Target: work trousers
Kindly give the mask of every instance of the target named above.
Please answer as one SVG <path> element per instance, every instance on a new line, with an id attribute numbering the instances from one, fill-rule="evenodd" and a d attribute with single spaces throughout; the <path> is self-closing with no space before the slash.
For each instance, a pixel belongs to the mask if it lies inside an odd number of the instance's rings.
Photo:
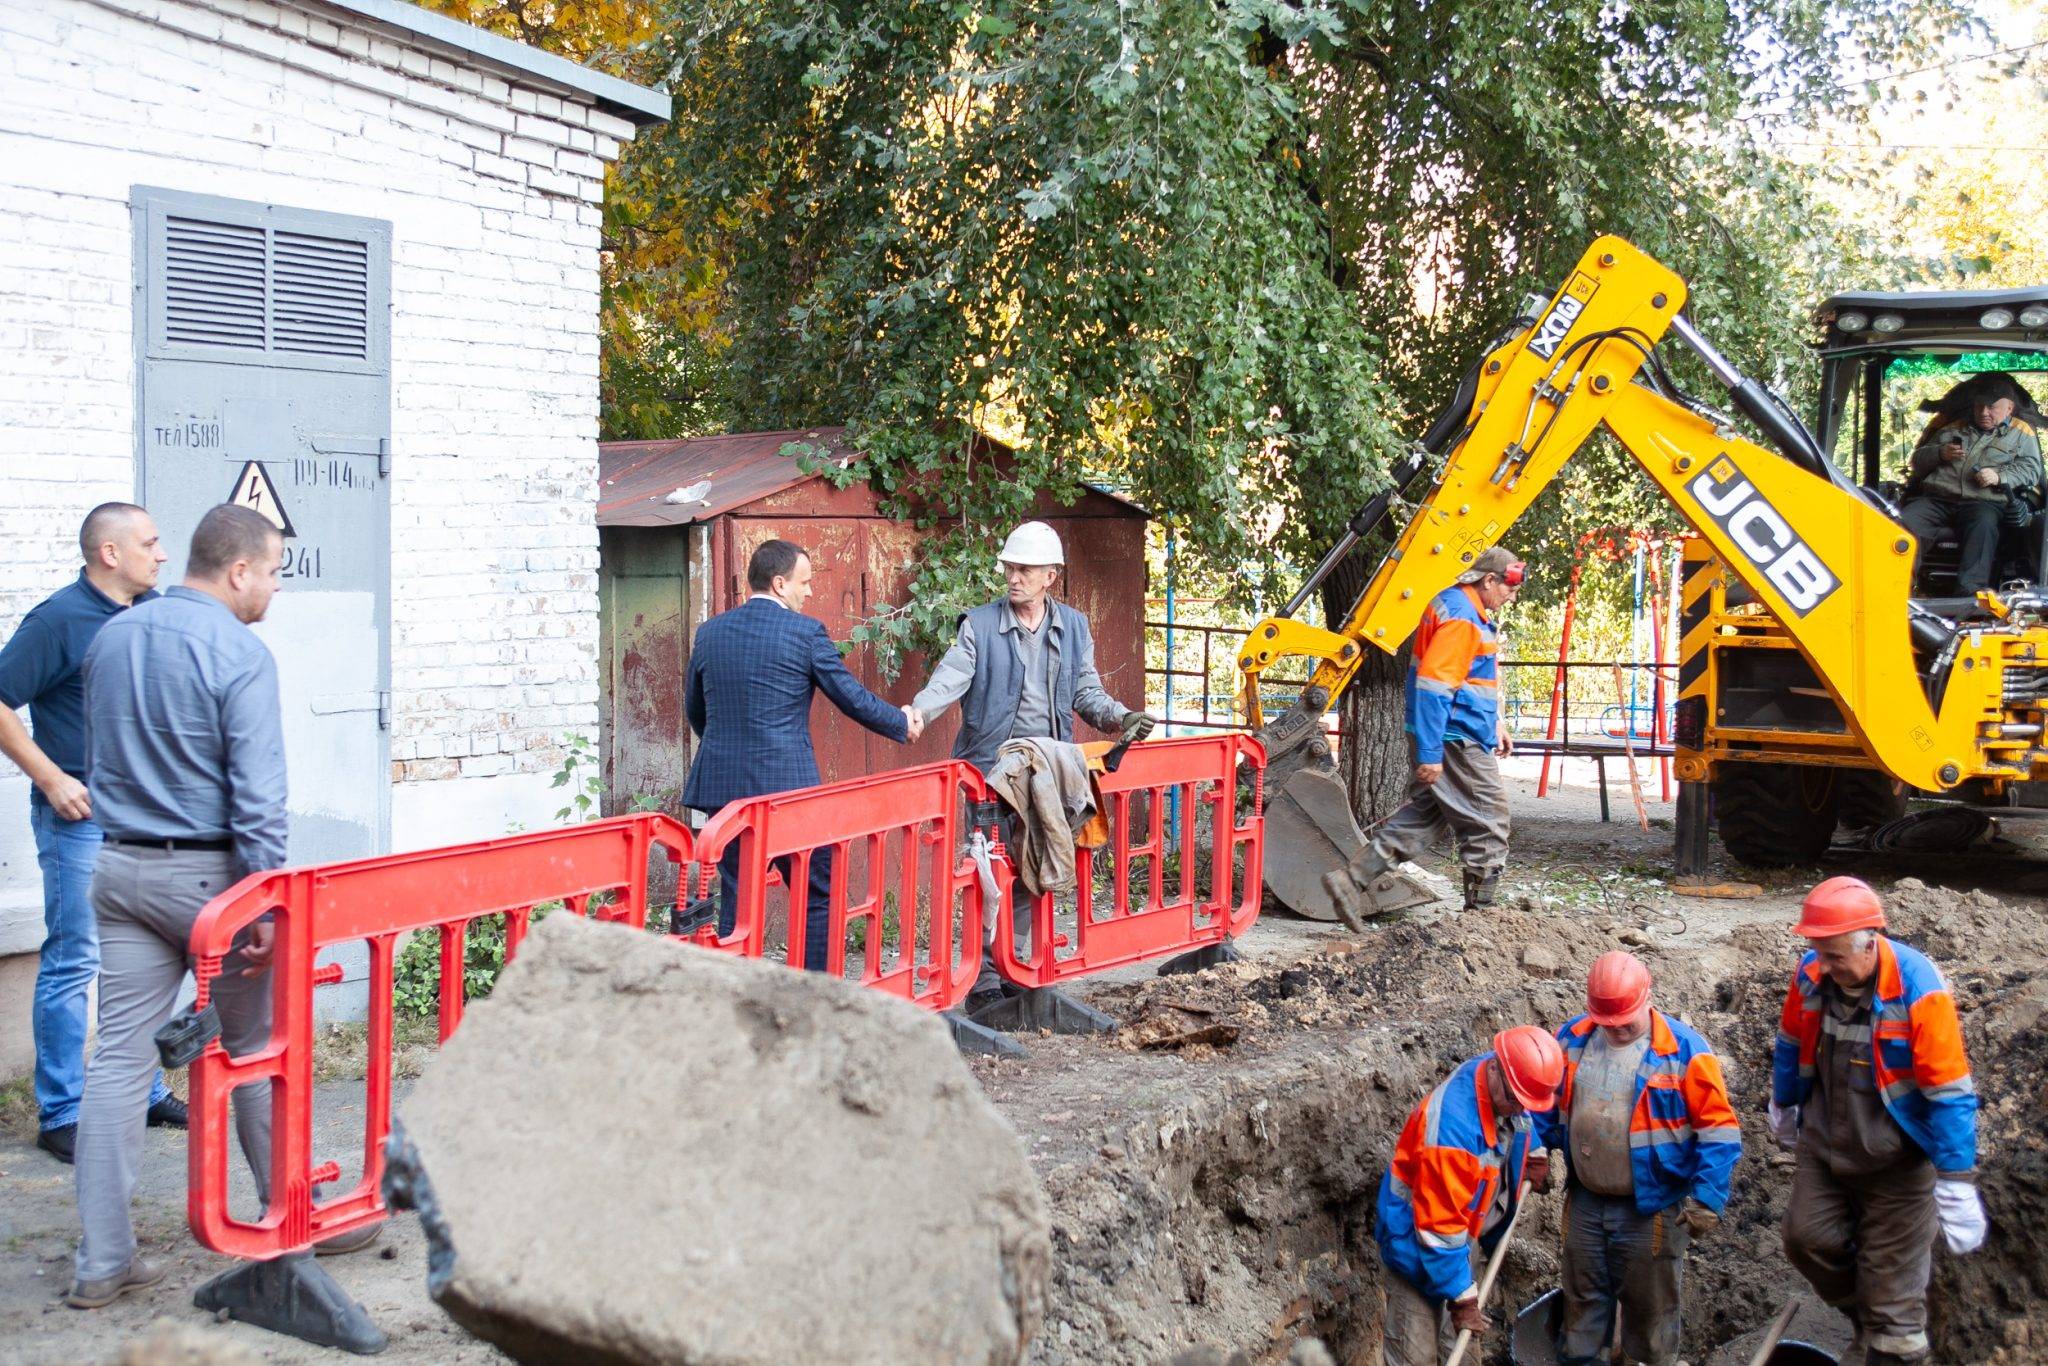
<path id="1" fill-rule="evenodd" d="M 1922 1158 L 1867 1175 L 1842 1175 L 1803 1142 L 1799 1150 L 1783 1228 L 1785 1255 L 1823 1300 L 1845 1313 L 1863 1332 L 1867 1348 L 1914 1361 L 1929 1353 L 1926 1298 L 1938 1221 L 1932 1162 Z"/>
<path id="2" fill-rule="evenodd" d="M 830 919 L 830 891 L 835 851 L 828 847 L 813 850 L 810 856 L 804 932 L 804 969 L 811 971 L 826 970 Z M 720 897 L 718 926 L 721 937 L 732 933 L 738 911 L 740 840 L 732 841 L 719 859 Z M 770 861 L 789 887 L 792 925 L 796 900 L 794 856 L 788 855 Z"/>
<path id="3" fill-rule="evenodd" d="M 1621 1307 L 1624 1356 L 1647 1366 L 1673 1366 L 1678 1361 L 1682 1335 L 1682 1279 L 1690 1232 L 1678 1218 L 1679 1205 L 1646 1216 L 1638 1210 L 1633 1195 L 1607 1197 L 1572 1181 L 1565 1196 L 1562 1257 L 1563 1321 L 1557 1356 L 1560 1366 L 1589 1366 L 1603 1359 L 1612 1340 L 1616 1305 Z"/>
<path id="4" fill-rule="evenodd" d="M 1449 1356 L 1457 1335 L 1446 1301 L 1427 1296 L 1383 1264 L 1381 1280 L 1382 1336 L 1381 1360 L 1384 1366 L 1436 1366 Z M 1482 1260 L 1476 1240 L 1470 1254 L 1475 1282 L 1479 1277 Z"/>
<path id="5" fill-rule="evenodd" d="M 1507 790 L 1491 747 L 1454 739 L 1444 745 L 1441 775 L 1434 784 L 1423 784 L 1411 775 L 1407 801 L 1372 834 L 1373 845 L 1391 862 L 1410 861 L 1447 833 L 1453 838 L 1464 869 L 1480 875 L 1503 869 L 1507 856 L 1510 822 Z M 1411 767 L 1415 761 L 1414 736 L 1409 736 Z"/>
<path id="6" fill-rule="evenodd" d="M 83 1084 L 89 1016 L 88 997 L 100 966 L 98 932 L 90 898 L 92 877 L 102 845 L 102 830 L 92 819 L 64 820 L 45 800 L 30 799 L 30 822 L 43 884 L 45 936 L 41 945 L 32 1008 L 32 1035 L 35 1051 L 34 1092 L 38 1108 L 38 1128 L 45 1131 L 76 1125 Z M 170 1094 L 159 1071 L 152 1080 L 151 1104 Z"/>
<path id="7" fill-rule="evenodd" d="M 150 1085 L 158 1064 L 153 1035 L 170 1016 L 189 961 L 188 946 L 192 924 L 207 901 L 237 880 L 233 855 L 226 851 L 168 851 L 109 844 L 99 856 L 90 894 L 97 921 L 101 958 L 98 1043 L 87 1065 L 76 1142 L 76 1188 L 83 1235 L 74 1260 L 78 1281 L 98 1280 L 124 1271 L 137 1251 L 130 1210 L 144 1138 Z M 210 994 L 220 1018 L 223 1045 L 232 1057 L 254 1052 L 268 1042 L 271 1031 L 271 976 L 243 977 L 240 951 L 227 955 Z M 270 1082 L 262 1081 L 240 1086 L 231 1095 L 237 1132 L 261 1201 L 268 1204 L 270 1165 Z"/>
<path id="8" fill-rule="evenodd" d="M 1967 595 L 1992 586 L 1991 582 L 2005 504 L 2004 500 L 1956 499 L 1925 496 L 1909 499 L 1900 510 L 1900 520 L 1919 542 L 1920 558 L 1924 559 L 1925 548 L 1944 531 L 1953 530 L 1959 539 L 1958 590 Z M 1916 577 L 1920 566 L 1916 559 Z"/>

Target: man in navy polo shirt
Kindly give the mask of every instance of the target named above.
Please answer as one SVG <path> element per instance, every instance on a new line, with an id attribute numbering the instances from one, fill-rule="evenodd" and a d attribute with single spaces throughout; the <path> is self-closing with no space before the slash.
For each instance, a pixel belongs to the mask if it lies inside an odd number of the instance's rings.
<path id="1" fill-rule="evenodd" d="M 77 579 L 31 610 L 0 652 L 0 750 L 33 781 L 29 813 L 43 882 L 46 931 L 33 1001 L 34 1089 L 39 1111 L 38 1146 L 71 1164 L 83 1083 L 88 991 L 99 972 L 99 942 L 89 891 L 102 840 L 86 787 L 86 717 L 81 667 L 88 648 L 104 623 L 134 603 L 152 598 L 164 554 L 153 519 L 142 507 L 126 503 L 104 503 L 88 513 L 79 532 L 84 565 Z M 185 1128 L 187 1110 L 156 1076 L 147 1117 L 151 1125 Z M 33 735 L 15 711 L 28 706 Z"/>

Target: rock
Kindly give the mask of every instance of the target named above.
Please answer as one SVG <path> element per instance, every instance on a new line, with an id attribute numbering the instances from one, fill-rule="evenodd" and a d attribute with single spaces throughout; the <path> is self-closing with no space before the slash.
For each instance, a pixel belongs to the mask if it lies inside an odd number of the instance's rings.
<path id="1" fill-rule="evenodd" d="M 1523 967 L 1530 972 L 1545 975 L 1553 975 L 1561 969 L 1561 963 L 1556 953 L 1547 947 L 1539 944 L 1531 944 L 1522 950 L 1520 961 Z"/>
<path id="2" fill-rule="evenodd" d="M 429 1239 L 429 1292 L 456 1321 L 521 1361 L 784 1363 L 797 1360 L 1019 1362 L 1043 1315 L 1050 1264 L 1049 1212 L 1015 1133 L 988 1103 L 937 1017 L 885 994 L 778 965 L 740 959 L 569 914 L 543 920 L 489 998 L 475 1005 L 408 1098 L 385 1186 L 394 1204 L 419 1207 Z"/>

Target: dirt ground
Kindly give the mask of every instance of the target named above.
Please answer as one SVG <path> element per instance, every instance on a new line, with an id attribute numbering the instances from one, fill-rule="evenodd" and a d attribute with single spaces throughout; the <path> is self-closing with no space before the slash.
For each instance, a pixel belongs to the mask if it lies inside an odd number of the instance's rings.
<path id="1" fill-rule="evenodd" d="M 1688 1274 L 1687 1359 L 1708 1362 L 1804 1288 L 1777 1246 L 1790 1165 L 1772 1150 L 1764 1125 L 1771 1037 L 1797 946 L 1788 929 L 1813 872 L 1769 877 L 1753 900 L 1697 900 L 1668 889 L 1669 810 L 1645 768 L 1651 831 L 1640 830 L 1615 765 L 1611 824 L 1600 824 L 1589 764 L 1573 763 L 1564 790 L 1535 801 L 1533 761 L 1518 761 L 1515 854 L 1501 908 L 1475 916 L 1430 907 L 1361 935 L 1273 916 L 1246 936 L 1247 961 L 1188 978 L 1119 973 L 1077 993 L 1124 1022 L 1116 1036 L 1030 1039 L 1025 1060 L 973 1062 L 991 1098 L 1022 1134 L 1054 1209 L 1055 1283 L 1033 1360 L 1158 1362 L 1204 1344 L 1279 1362 L 1302 1337 L 1320 1337 L 1340 1363 L 1376 1359 L 1379 1269 L 1371 1238 L 1373 1197 L 1400 1123 L 1424 1092 L 1499 1027 L 1528 1020 L 1554 1027 L 1577 1010 L 1585 964 L 1617 943 L 1633 947 L 1658 974 L 1658 1004 L 1697 1025 L 1721 1052 L 1744 1124 L 1745 1152 L 1723 1229 L 1696 1246 Z M 1981 1097 L 1983 1186 L 1993 1228 L 1986 1250 L 1964 1260 L 1937 1253 L 1935 1361 L 2015 1363 L 2048 1359 L 2048 1233 L 2047 972 L 2035 933 L 2048 899 L 2048 821 L 1969 857 L 1909 862 L 1837 853 L 1827 868 L 1871 877 L 1894 908 L 1893 933 L 1930 951 L 1955 986 Z M 89 1315 L 60 1306 L 75 1229 L 68 1172 L 33 1150 L 20 1126 L 0 1137 L 0 1361 L 108 1361 L 151 1330 L 265 1360 L 308 1360 L 329 1355 L 237 1324 L 215 1324 L 190 1306 L 190 1289 L 228 1263 L 196 1249 L 183 1231 L 182 1139 L 152 1130 L 137 1220 L 151 1251 L 172 1263 L 164 1286 Z M 424 1295 L 424 1242 L 411 1218 L 395 1219 L 378 1250 L 325 1263 L 391 1334 L 390 1361 L 487 1361 L 497 1353 L 463 1336 Z M 1555 1282 L 1558 1196 L 1538 1199 L 1506 1263 L 1503 1299 L 1518 1306 Z M 341 1143 L 351 1121 L 349 1081 L 321 1084 L 322 1128 Z M 1825 1346 L 1844 1335 L 1840 1320 L 1818 1310 L 1801 1316 L 1799 1332 Z M 1506 1361 L 1506 1332 L 1494 1332 L 1486 1359 Z M 165 1351 L 136 1360 L 201 1360 Z"/>

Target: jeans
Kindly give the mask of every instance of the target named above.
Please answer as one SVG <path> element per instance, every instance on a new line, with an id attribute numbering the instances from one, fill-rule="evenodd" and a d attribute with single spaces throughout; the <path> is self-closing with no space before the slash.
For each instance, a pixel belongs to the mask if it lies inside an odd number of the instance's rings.
<path id="1" fill-rule="evenodd" d="M 804 939 L 804 968 L 808 971 L 826 971 L 830 916 L 829 899 L 835 850 L 827 847 L 813 850 L 810 856 Z M 719 860 L 720 894 L 718 929 L 721 936 L 730 934 L 737 923 L 740 841 L 736 839 L 728 845 Z M 792 911 L 795 903 L 794 870 L 795 856 L 787 855 L 770 861 L 790 886 Z"/>
<path id="2" fill-rule="evenodd" d="M 36 1058 L 33 1081 L 40 1130 L 58 1129 L 76 1124 L 84 1080 L 89 991 L 100 970 L 100 945 L 89 889 L 104 837 L 93 820 L 66 821 L 41 798 L 31 798 L 30 817 L 43 884 L 46 936 L 42 945 L 32 1008 L 32 1034 Z M 151 1105 L 170 1094 L 159 1070 L 154 1076 L 150 1093 Z"/>
<path id="3" fill-rule="evenodd" d="M 1563 1322 L 1557 1357 L 1562 1366 L 1585 1366 L 1606 1359 L 1617 1304 L 1621 1310 L 1624 1356 L 1652 1366 L 1671 1366 L 1679 1360 L 1684 1261 L 1691 1234 L 1678 1220 L 1679 1205 L 1646 1216 L 1638 1210 L 1633 1194 L 1618 1197 L 1598 1194 L 1572 1180 L 1565 1201 L 1562 1259 Z"/>

